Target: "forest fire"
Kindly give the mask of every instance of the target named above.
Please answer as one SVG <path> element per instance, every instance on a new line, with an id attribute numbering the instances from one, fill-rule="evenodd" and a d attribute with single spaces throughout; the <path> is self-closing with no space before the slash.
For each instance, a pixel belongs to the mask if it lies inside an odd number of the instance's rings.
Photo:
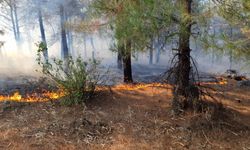
<path id="1" fill-rule="evenodd" d="M 46 91 L 41 93 L 35 93 L 24 95 L 20 94 L 18 91 L 11 95 L 0 95 L 0 101 L 8 101 L 27 102 L 44 102 L 52 100 L 57 100 L 64 96 L 65 96 L 65 92 L 61 90 L 59 90 L 55 92 Z M 147 88 L 150 87 L 157 87 L 166 88 L 171 86 L 167 84 L 157 83 L 145 84 L 139 83 L 141 84 L 122 84 L 112 87 L 112 89 L 119 90 L 126 90 L 130 91 Z M 97 88 L 96 86 L 96 91 L 102 91 L 108 88 L 104 86 L 98 86 Z"/>
<path id="2" fill-rule="evenodd" d="M 0 99 L 0 101 L 6 100 L 6 99 L 15 101 L 19 101 L 23 98 L 22 97 L 19 93 L 20 92 L 16 92 L 11 96 L 2 96 L 1 94 Z"/>
<path id="3" fill-rule="evenodd" d="M 56 92 L 45 92 L 41 94 L 36 93 L 30 94 L 24 96 L 19 93 L 20 92 L 15 92 L 14 94 L 9 96 L 10 95 L 4 96 L 5 95 L 0 95 L 0 101 L 5 101 L 7 100 L 21 102 L 44 102 L 46 101 L 59 99 L 59 98 L 64 96 L 66 94 L 63 92 L 60 91 Z"/>
<path id="4" fill-rule="evenodd" d="M 228 83 L 227 79 L 220 77 L 219 76 L 216 80 L 218 81 L 208 82 L 197 82 L 196 85 L 224 85 L 228 84 Z"/>
<path id="5" fill-rule="evenodd" d="M 122 84 L 114 86 L 113 89 L 120 90 L 126 90 L 130 91 L 135 90 L 142 89 L 150 87 L 154 88 L 153 87 L 167 88 L 171 87 L 171 85 L 162 83 L 155 83 L 145 84 L 141 83 L 139 84 Z"/>
<path id="6" fill-rule="evenodd" d="M 119 90 L 126 90 L 130 91 L 134 90 L 143 89 L 151 87 L 154 88 L 152 87 L 159 88 L 171 88 L 173 87 L 169 84 L 163 83 L 150 83 L 148 84 L 144 83 L 141 83 L 137 84 L 120 84 L 113 87 L 112 89 Z M 217 78 L 217 81 L 201 82 L 194 83 L 197 85 L 226 85 L 228 83 L 227 79 L 220 77 L 221 78 Z M 103 88 L 99 88 L 100 91 Z"/>
<path id="7" fill-rule="evenodd" d="M 0 97 L 0 101 L 8 100 L 19 101 L 23 98 L 22 97 L 19 93 L 20 92 L 16 92 L 11 96 L 5 96 L 1 95 Z"/>
<path id="8" fill-rule="evenodd" d="M 24 95 L 23 95 L 18 92 L 13 93 L 15 94 L 9 95 L 0 95 L 0 101 L 4 101 L 9 100 L 9 101 L 26 102 L 45 102 L 51 100 L 55 100 L 59 99 L 64 96 L 65 96 L 65 92 L 64 92 L 61 90 L 54 92 L 46 91 L 42 93 L 35 93 Z M 125 90 L 130 91 L 143 89 L 148 88 L 169 88 L 173 87 L 169 84 L 163 83 L 152 83 L 148 84 L 144 83 L 141 83 L 137 84 L 120 84 L 112 87 L 112 89 L 117 90 Z M 223 85 L 227 84 L 227 80 L 223 78 L 216 82 L 203 82 L 195 83 L 198 85 Z M 108 87 L 103 86 L 100 86 L 96 87 L 97 92 L 98 91 L 102 91 L 106 89 Z"/>

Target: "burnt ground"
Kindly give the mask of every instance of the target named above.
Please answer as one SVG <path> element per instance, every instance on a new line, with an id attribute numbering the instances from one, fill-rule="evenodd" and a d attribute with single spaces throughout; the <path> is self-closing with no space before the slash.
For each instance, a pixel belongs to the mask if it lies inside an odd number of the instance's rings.
<path id="1" fill-rule="evenodd" d="M 178 117 L 174 117 L 171 112 L 171 87 L 142 86 L 136 89 L 134 85 L 129 88 L 125 87 L 119 88 L 111 87 L 98 92 L 95 98 L 88 103 L 87 106 L 76 106 L 68 107 L 60 105 L 59 101 L 52 101 L 40 103 L 36 102 L 32 103 L 1 102 L 0 125 L 0 149 L 82 149 L 102 149 L 121 150 L 125 149 L 132 150 L 157 149 L 161 150 L 170 149 L 219 149 L 246 150 L 250 149 L 250 92 L 248 88 L 237 88 L 236 81 L 232 81 L 225 85 L 211 85 L 216 91 L 210 91 L 211 95 L 217 98 L 217 101 L 224 104 L 224 109 L 218 111 L 213 107 L 204 113 L 198 113 L 188 112 Z M 24 89 L 25 84 L 28 89 L 31 85 L 23 83 L 18 85 L 19 89 Z M 13 82 L 13 86 L 18 84 Z"/>

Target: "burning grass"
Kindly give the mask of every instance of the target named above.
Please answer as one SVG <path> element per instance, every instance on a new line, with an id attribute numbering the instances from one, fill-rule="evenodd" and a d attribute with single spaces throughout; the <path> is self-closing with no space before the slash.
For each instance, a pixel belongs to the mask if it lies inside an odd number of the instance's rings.
<path id="1" fill-rule="evenodd" d="M 41 93 L 33 93 L 25 95 L 20 94 L 18 91 L 11 95 L 0 95 L 0 101 L 7 101 L 26 102 L 44 102 L 52 100 L 57 100 L 67 95 L 63 90 L 58 90 L 54 92 L 43 90 L 43 92 Z M 122 84 L 111 87 L 112 90 L 126 90 L 130 91 L 148 88 L 150 87 L 161 88 L 171 88 L 171 85 L 167 84 L 156 83 L 146 84 L 141 83 L 139 84 Z M 97 86 L 96 89 L 96 91 L 105 91 L 109 89 L 109 87 L 107 86 Z"/>
<path id="2" fill-rule="evenodd" d="M 20 92 L 15 92 L 13 95 L 7 96 L 0 95 L 0 101 L 8 101 L 25 102 L 45 102 L 51 100 L 55 100 L 59 99 L 64 96 L 65 96 L 65 93 L 61 91 L 56 92 L 52 92 L 46 91 L 48 92 L 41 93 L 37 93 L 29 94 L 24 96 L 19 93 Z"/>
<path id="3" fill-rule="evenodd" d="M 20 102 L 44 102 L 52 100 L 57 100 L 65 96 L 66 96 L 66 92 L 65 92 L 62 90 L 58 90 L 54 92 L 43 89 L 44 90 L 40 93 L 36 92 L 25 95 L 20 94 L 19 90 L 15 92 L 11 95 L 0 95 L 0 101 L 7 101 L 5 100 Z M 135 84 L 121 84 L 110 87 L 106 86 L 98 86 L 96 87 L 96 91 L 104 91 L 110 88 L 112 89 L 110 90 L 128 90 L 126 91 L 142 90 L 148 88 L 159 88 L 172 89 L 172 87 L 170 84 L 160 83 L 139 83 Z M 221 77 L 217 79 L 219 81 L 213 82 L 199 82 L 195 84 L 199 85 L 225 85 L 228 83 L 227 79 Z"/>
<path id="4" fill-rule="evenodd" d="M 203 85 L 201 86 L 206 85 L 224 85 L 228 84 L 228 80 L 226 78 L 222 77 L 218 77 L 217 76 L 216 81 L 210 82 L 197 82 L 196 85 Z"/>
<path id="5" fill-rule="evenodd" d="M 117 90 L 126 90 L 130 91 L 142 89 L 148 88 L 152 87 L 151 88 L 155 87 L 156 88 L 171 88 L 171 85 L 170 84 L 158 83 L 152 83 L 148 84 L 144 83 L 141 83 L 137 84 L 122 84 L 114 86 L 112 89 Z"/>

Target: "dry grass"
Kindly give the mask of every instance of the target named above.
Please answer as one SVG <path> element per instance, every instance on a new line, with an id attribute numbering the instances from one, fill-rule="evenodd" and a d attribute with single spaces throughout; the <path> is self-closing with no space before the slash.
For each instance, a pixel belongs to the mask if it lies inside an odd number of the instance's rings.
<path id="1" fill-rule="evenodd" d="M 170 149 L 233 149 L 246 150 L 250 149 L 250 92 L 246 89 L 238 89 L 233 84 L 223 85 L 216 88 L 226 95 L 224 96 L 214 93 L 225 106 L 226 109 L 220 112 L 222 117 L 217 118 L 213 118 L 214 109 L 206 112 L 208 113 L 196 114 L 189 112 L 182 116 L 173 118 L 170 107 L 171 99 L 171 89 L 159 87 L 148 86 L 131 90 L 126 90 L 126 88 L 113 88 L 110 93 L 109 90 L 103 92 L 86 106 L 80 106 L 68 107 L 60 106 L 55 102 L 25 104 L 19 107 L 18 105 L 2 112 L 0 122 L 0 149 L 87 149 L 136 150 L 146 150 L 157 149 L 161 150 Z"/>

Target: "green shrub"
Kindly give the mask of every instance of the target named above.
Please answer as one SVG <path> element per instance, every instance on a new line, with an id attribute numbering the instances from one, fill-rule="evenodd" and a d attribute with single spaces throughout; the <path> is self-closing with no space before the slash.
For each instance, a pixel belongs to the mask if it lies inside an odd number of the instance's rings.
<path id="1" fill-rule="evenodd" d="M 85 102 L 92 97 L 95 91 L 96 86 L 99 80 L 99 74 L 97 71 L 97 67 L 99 63 L 95 60 L 91 60 L 85 61 L 80 57 L 79 56 L 76 60 L 69 56 L 65 61 L 58 59 L 54 58 L 48 62 L 44 62 L 42 59 L 42 54 L 41 54 L 46 47 L 43 46 L 45 45 L 40 43 L 38 46 L 37 62 L 38 62 L 42 69 L 42 73 L 51 78 L 57 84 L 58 88 L 62 89 L 65 93 L 65 95 L 62 99 L 62 104 L 67 105 L 71 105 L 84 103 Z"/>

